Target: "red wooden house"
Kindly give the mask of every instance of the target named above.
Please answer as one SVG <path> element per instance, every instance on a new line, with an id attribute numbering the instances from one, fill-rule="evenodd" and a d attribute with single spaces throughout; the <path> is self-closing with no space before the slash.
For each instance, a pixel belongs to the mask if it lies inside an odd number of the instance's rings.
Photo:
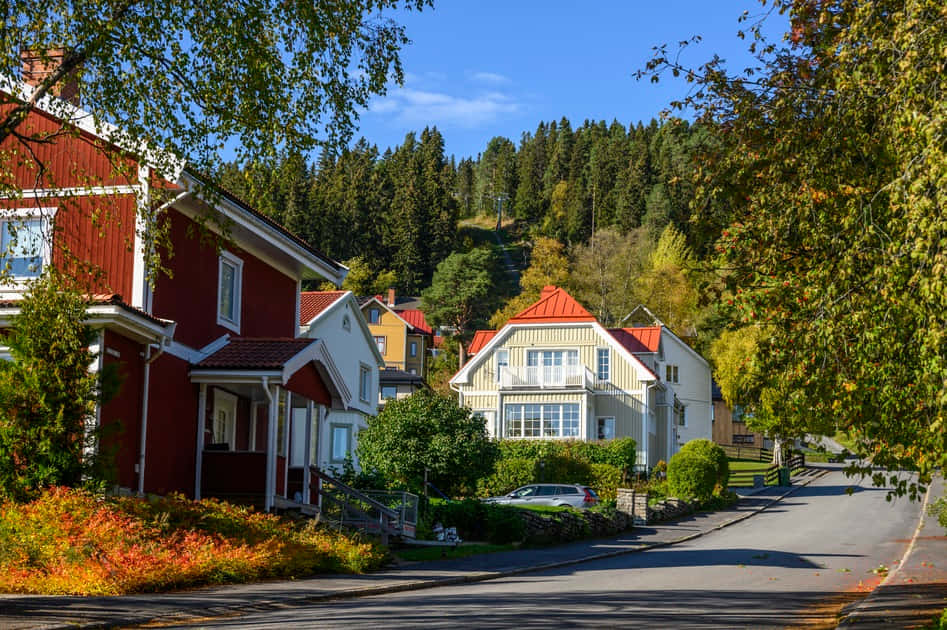
<path id="1" fill-rule="evenodd" d="M 341 281 L 348 270 L 227 192 L 207 193 L 209 183 L 183 166 L 159 175 L 148 159 L 119 151 L 109 129 L 95 129 L 81 110 L 70 108 L 66 126 L 76 132 L 33 147 L 49 171 L 41 178 L 32 160 L 3 164 L 12 169 L 23 197 L 0 200 L 2 252 L 14 278 L 0 286 L 0 327 L 8 325 L 27 281 L 49 264 L 87 275 L 95 303 L 88 310 L 88 322 L 98 330 L 98 363 L 119 365 L 124 379 L 120 394 L 96 411 L 99 424 L 121 424 L 117 453 L 118 485 L 139 492 L 180 492 L 193 497 L 213 495 L 255 502 L 269 509 L 286 498 L 309 503 L 309 475 L 320 424 L 328 409 L 347 407 L 352 394 L 321 339 L 299 339 L 300 284 L 306 279 Z M 45 98 L 19 130 L 31 134 L 54 133 L 63 126 L 62 101 Z M 162 274 L 149 272 L 150 221 L 165 222 L 172 252 L 165 252 Z M 14 88 L 27 97 L 33 89 L 25 83 Z M 0 150 L 17 151 L 12 138 Z"/>

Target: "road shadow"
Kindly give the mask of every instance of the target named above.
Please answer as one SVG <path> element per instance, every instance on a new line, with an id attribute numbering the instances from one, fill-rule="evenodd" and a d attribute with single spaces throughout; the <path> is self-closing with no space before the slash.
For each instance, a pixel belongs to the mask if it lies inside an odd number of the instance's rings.
<path id="1" fill-rule="evenodd" d="M 256 630 L 285 627 L 468 628 L 630 627 L 639 628 L 769 628 L 834 626 L 836 611 L 859 596 L 854 594 L 815 591 L 797 592 L 770 591 L 766 592 L 728 591 L 709 589 L 648 592 L 617 588 L 610 590 L 583 590 L 578 592 L 540 593 L 493 592 L 486 593 L 433 591 L 339 601 L 267 611 L 263 614 L 219 620 L 203 619 L 194 625 L 207 628 L 250 628 Z M 196 627 L 185 623 L 172 627 Z M 503 586 L 517 587 L 507 582 Z"/>

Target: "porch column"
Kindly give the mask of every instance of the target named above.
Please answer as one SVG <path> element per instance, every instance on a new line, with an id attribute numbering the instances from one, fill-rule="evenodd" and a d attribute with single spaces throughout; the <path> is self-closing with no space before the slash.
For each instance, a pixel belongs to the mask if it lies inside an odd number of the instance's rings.
<path id="1" fill-rule="evenodd" d="M 280 394 L 284 399 L 284 428 L 282 449 L 284 458 L 284 492 L 283 497 L 289 499 L 288 486 L 288 478 L 290 459 L 289 447 L 290 439 L 290 434 L 292 427 L 292 394 L 284 389 Z"/>
<path id="2" fill-rule="evenodd" d="M 201 500 L 202 470 L 204 443 L 204 435 L 206 424 L 206 415 L 207 387 L 206 383 L 199 384 L 199 391 L 196 444 L 196 454 L 195 483 L 194 496 L 195 500 Z"/>
<path id="3" fill-rule="evenodd" d="M 303 503 L 310 504 L 310 492 L 311 474 L 310 469 L 311 463 L 311 454 L 314 436 L 312 429 L 312 422 L 313 416 L 314 404 L 311 400 L 307 402 L 305 441 L 304 463 L 303 474 L 303 489 L 302 491 Z"/>
<path id="4" fill-rule="evenodd" d="M 276 451 L 278 400 L 278 386 L 271 386 L 267 383 L 264 388 L 268 398 L 268 413 L 266 459 L 266 477 L 264 507 L 265 511 L 271 511 L 274 503 L 276 484 Z"/>

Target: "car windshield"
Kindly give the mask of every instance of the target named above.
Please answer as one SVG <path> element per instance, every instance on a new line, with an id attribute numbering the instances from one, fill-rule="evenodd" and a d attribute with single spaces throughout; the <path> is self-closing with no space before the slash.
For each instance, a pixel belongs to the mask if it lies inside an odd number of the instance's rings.
<path id="1" fill-rule="evenodd" d="M 526 486 L 528 487 L 523 487 L 516 490 L 511 493 L 510 496 L 520 498 L 532 496 L 536 495 L 537 487 L 535 486 Z"/>

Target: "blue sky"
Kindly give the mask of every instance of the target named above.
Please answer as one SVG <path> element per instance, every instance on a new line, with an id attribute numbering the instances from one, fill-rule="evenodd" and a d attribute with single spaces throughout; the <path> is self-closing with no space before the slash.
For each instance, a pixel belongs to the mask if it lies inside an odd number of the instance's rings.
<path id="1" fill-rule="evenodd" d="M 747 43 L 737 38 L 738 18 L 745 9 L 756 15 L 762 11 L 757 0 L 617 0 L 585 2 L 556 0 L 435 0 L 436 6 L 421 13 L 396 14 L 413 42 L 401 53 L 406 74 L 404 87 L 392 86 L 386 96 L 376 98 L 362 117 L 355 137 L 364 136 L 382 149 L 401 143 L 407 132 L 437 125 L 445 137 L 447 153 L 462 157 L 481 152 L 490 138 L 499 135 L 518 141 L 522 130 L 534 131 L 539 121 L 567 117 L 576 125 L 587 119 L 616 119 L 625 124 L 658 116 L 671 100 L 686 95 L 688 84 L 668 77 L 656 85 L 646 80 L 638 81 L 632 75 L 651 57 L 652 47 L 665 42 L 674 50 L 678 41 L 700 34 L 704 41 L 689 48 L 683 61 L 696 65 L 718 54 L 736 69 L 753 62 L 746 51 Z M 770 17 L 767 30 L 777 34 L 786 20 L 778 15 Z"/>

